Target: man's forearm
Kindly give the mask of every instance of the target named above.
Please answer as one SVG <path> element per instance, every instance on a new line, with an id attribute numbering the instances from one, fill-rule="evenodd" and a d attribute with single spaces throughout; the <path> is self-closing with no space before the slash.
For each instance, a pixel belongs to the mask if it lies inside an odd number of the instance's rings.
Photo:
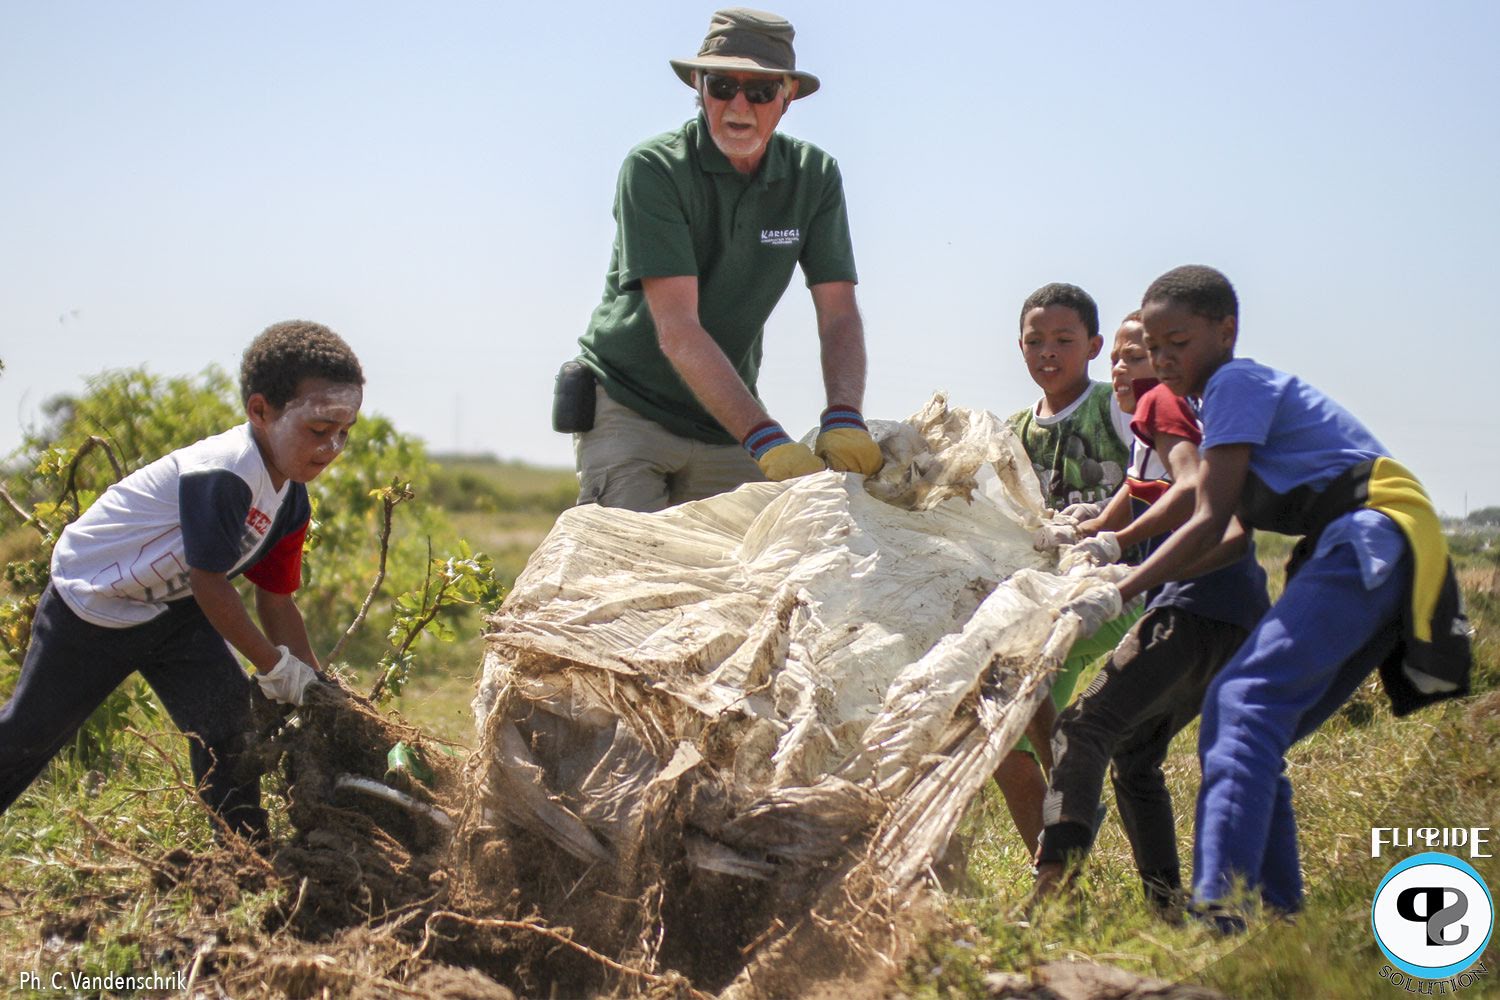
<path id="1" fill-rule="evenodd" d="M 205 616 L 218 633 L 253 664 L 258 671 L 267 672 L 275 667 L 282 656 L 275 646 L 252 621 L 237 591 L 224 574 L 189 568 L 189 577 L 194 597 Z"/>
<path id="2" fill-rule="evenodd" d="M 828 406 L 842 405 L 862 410 L 866 378 L 867 362 L 862 321 L 857 311 L 829 317 L 820 321 L 820 355 Z"/>
<path id="3" fill-rule="evenodd" d="M 724 429 L 741 441 L 755 428 L 770 418 L 720 347 L 712 338 L 699 319 L 697 278 L 688 274 L 668 277 L 643 279 L 642 287 L 657 333 L 658 345 L 673 368 L 697 399 Z"/>
<path id="4" fill-rule="evenodd" d="M 664 354 L 696 398 L 731 435 L 741 440 L 756 426 L 770 419 L 763 407 L 749 391 L 742 379 L 719 347 L 699 324 L 680 322 L 659 330 L 659 341 Z"/>

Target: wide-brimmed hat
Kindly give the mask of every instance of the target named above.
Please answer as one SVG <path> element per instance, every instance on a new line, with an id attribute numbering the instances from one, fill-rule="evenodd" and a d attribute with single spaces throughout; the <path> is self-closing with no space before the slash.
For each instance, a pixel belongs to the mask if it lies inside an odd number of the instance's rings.
<path id="1" fill-rule="evenodd" d="M 816 91 L 821 83 L 815 75 L 796 70 L 793 46 L 794 30 L 790 22 L 778 15 L 746 8 L 727 8 L 715 12 L 697 57 L 669 62 L 683 82 L 692 87 L 692 71 L 738 71 L 784 73 L 800 81 L 796 98 L 805 97 Z"/>

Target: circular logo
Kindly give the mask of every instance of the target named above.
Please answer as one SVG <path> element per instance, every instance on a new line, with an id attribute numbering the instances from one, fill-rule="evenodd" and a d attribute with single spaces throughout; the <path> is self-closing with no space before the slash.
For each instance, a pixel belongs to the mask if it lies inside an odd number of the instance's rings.
<path id="1" fill-rule="evenodd" d="M 1408 857 L 1391 868 L 1376 890 L 1371 911 L 1372 928 L 1378 945 L 1393 964 L 1411 977 L 1437 979 L 1459 974 L 1479 959 L 1491 936 L 1494 919 L 1494 903 L 1487 887 L 1473 867 L 1459 858 L 1440 852 L 1427 852 Z"/>

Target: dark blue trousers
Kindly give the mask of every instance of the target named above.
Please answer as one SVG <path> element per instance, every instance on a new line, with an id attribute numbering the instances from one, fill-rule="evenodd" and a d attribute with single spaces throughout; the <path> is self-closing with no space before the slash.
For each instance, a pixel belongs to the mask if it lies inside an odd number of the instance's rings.
<path id="1" fill-rule="evenodd" d="M 1399 643 L 1403 600 L 1409 595 L 1411 564 L 1399 527 L 1379 515 L 1372 522 L 1340 525 L 1340 541 L 1331 545 L 1336 528 L 1326 529 L 1324 543 L 1288 584 L 1282 596 L 1208 688 L 1203 707 L 1199 749 L 1203 778 L 1197 803 L 1195 846 L 1194 896 L 1201 903 L 1229 902 L 1238 880 L 1268 905 L 1288 913 L 1301 908 L 1303 890 L 1291 785 L 1285 773 L 1285 752 L 1330 717 Z M 1378 584 L 1368 579 L 1359 549 L 1382 550 L 1390 567 Z"/>
<path id="2" fill-rule="evenodd" d="M 50 586 L 43 593 L 33 623 L 29 647 L 13 694 L 0 713 L 0 813 L 17 799 L 109 694 L 138 669 L 189 742 L 191 767 L 201 798 L 238 833 L 264 837 L 267 817 L 260 807 L 259 773 L 248 767 L 244 754 L 246 735 L 250 728 L 250 682 L 227 645 L 191 598 L 176 602 L 155 620 L 128 628 L 103 628 L 79 618 Z"/>

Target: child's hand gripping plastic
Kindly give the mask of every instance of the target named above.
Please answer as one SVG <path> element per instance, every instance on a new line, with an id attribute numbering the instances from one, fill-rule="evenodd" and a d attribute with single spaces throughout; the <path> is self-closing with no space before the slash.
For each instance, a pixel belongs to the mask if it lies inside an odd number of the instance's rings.
<path id="1" fill-rule="evenodd" d="M 1048 552 L 1072 545 L 1078 541 L 1078 521 L 1064 512 L 1044 510 L 1042 524 L 1033 534 L 1033 548 L 1039 552 Z"/>
<path id="2" fill-rule="evenodd" d="M 1090 637 L 1106 622 L 1118 617 L 1123 611 L 1123 602 L 1121 592 L 1116 584 L 1102 581 L 1093 581 L 1084 591 L 1071 599 L 1059 609 L 1059 616 L 1072 613 L 1082 621 L 1079 639 Z"/>
<path id="3" fill-rule="evenodd" d="M 1062 555 L 1058 567 L 1061 572 L 1067 573 L 1075 567 L 1085 565 L 1099 566 L 1116 562 L 1120 559 L 1122 551 L 1114 532 L 1104 531 L 1092 537 L 1084 539 L 1069 547 Z"/>

